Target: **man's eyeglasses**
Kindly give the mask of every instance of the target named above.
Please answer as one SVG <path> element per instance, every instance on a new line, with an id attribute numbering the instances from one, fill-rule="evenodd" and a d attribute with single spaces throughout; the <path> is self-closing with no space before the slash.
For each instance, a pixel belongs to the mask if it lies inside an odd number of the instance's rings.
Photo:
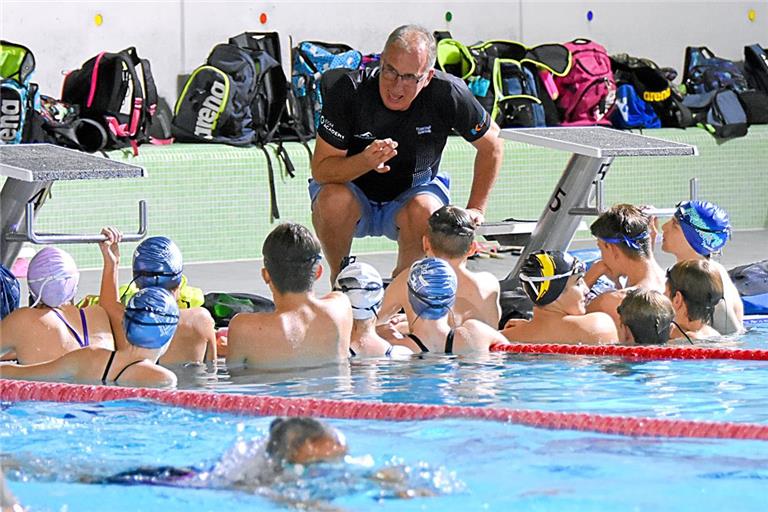
<path id="1" fill-rule="evenodd" d="M 415 85 L 421 82 L 426 77 L 426 73 L 421 75 L 407 74 L 402 74 L 388 64 L 384 64 L 381 69 L 381 77 L 389 81 L 395 82 L 398 78 L 402 79 L 405 84 L 410 85 Z"/>

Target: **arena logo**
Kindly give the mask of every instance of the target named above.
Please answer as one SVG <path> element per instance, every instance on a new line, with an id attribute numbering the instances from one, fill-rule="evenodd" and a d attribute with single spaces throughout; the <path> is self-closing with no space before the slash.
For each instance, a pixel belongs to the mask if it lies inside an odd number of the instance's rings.
<path id="1" fill-rule="evenodd" d="M 320 125 L 329 133 L 337 138 L 341 141 L 345 141 L 345 136 L 336 130 L 332 122 L 328 120 L 325 116 L 321 115 L 320 118 Z"/>
<path id="2" fill-rule="evenodd" d="M 431 134 L 432 132 L 432 126 L 430 125 L 426 125 L 428 126 L 416 127 L 417 136 L 418 135 Z"/>
<path id="3" fill-rule="evenodd" d="M 0 104 L 0 140 L 7 142 L 12 142 L 16 139 L 17 134 L 21 127 L 21 101 L 17 99 L 4 98 Z"/>
<path id="4" fill-rule="evenodd" d="M 215 81 L 211 87 L 210 94 L 204 101 L 202 106 L 198 112 L 197 120 L 195 128 L 195 135 L 200 136 L 206 139 L 212 139 L 212 131 L 214 123 L 217 121 L 226 91 L 225 84 L 219 81 Z"/>

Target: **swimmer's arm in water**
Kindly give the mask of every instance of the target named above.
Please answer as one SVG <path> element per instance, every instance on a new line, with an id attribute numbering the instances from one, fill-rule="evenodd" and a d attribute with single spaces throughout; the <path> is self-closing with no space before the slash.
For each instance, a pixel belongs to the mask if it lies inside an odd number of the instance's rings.
<path id="1" fill-rule="evenodd" d="M 101 234 L 105 235 L 107 239 L 99 244 L 103 259 L 103 266 L 99 298 L 99 304 L 107 313 L 115 341 L 115 350 L 128 348 L 129 344 L 125 336 L 122 324 L 124 308 L 119 301 L 118 290 L 118 268 L 120 260 L 120 254 L 119 243 L 122 239 L 122 233 L 114 227 L 106 227 L 101 229 Z"/>

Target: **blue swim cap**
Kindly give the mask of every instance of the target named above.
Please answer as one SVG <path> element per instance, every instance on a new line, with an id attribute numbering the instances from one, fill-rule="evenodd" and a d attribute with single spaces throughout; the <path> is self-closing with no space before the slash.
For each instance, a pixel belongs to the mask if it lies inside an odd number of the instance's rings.
<path id="1" fill-rule="evenodd" d="M 680 225 L 687 241 L 694 250 L 703 256 L 707 256 L 722 249 L 730 237 L 731 229 L 729 218 L 727 213 L 715 204 L 705 201 L 686 201 L 678 204 L 674 214 Z"/>
<path id="2" fill-rule="evenodd" d="M 136 247 L 133 257 L 133 279 L 139 289 L 146 288 L 152 286 L 158 286 L 170 290 L 181 285 L 183 265 L 181 252 L 174 242 L 164 236 L 157 236 L 146 239 Z"/>
<path id="3" fill-rule="evenodd" d="M 432 320 L 439 319 L 446 315 L 455 302 L 457 283 L 456 274 L 446 261 L 435 258 L 425 258 L 414 263 L 411 267 L 408 278 L 408 294 L 409 302 L 417 316 Z"/>
<path id="4" fill-rule="evenodd" d="M 20 285 L 17 279 L 10 270 L 6 269 L 7 268 L 0 263 L 0 320 L 19 307 L 20 301 Z"/>
<path id="5" fill-rule="evenodd" d="M 179 318 L 179 308 L 173 295 L 167 290 L 157 287 L 149 287 L 141 290 L 132 296 L 125 309 L 123 324 L 128 341 L 133 345 L 143 348 L 155 349 L 163 346 L 174 336 Z"/>

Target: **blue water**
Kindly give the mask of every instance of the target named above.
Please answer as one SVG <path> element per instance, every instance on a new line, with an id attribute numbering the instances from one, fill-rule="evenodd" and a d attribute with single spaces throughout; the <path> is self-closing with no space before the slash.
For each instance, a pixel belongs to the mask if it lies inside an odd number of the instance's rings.
<path id="1" fill-rule="evenodd" d="M 316 499 L 303 505 L 310 510 L 513 510 L 518 511 L 655 510 L 766 510 L 765 488 L 768 481 L 768 443 L 755 441 L 637 438 L 578 432 L 545 430 L 500 423 L 463 420 L 396 422 L 360 420 L 328 420 L 346 434 L 354 460 L 345 466 L 329 468 L 325 476 L 303 479 L 279 492 L 294 499 Z M 768 361 L 627 361 L 622 359 L 491 354 L 469 358 L 434 356 L 403 361 L 359 360 L 350 365 L 287 373 L 256 374 L 215 369 L 184 369 L 182 387 L 262 395 L 504 407 L 768 424 L 768 400 L 765 389 Z M 263 437 L 271 419 L 206 413 L 162 406 L 143 401 L 123 401 L 101 404 L 5 403 L 0 411 L 0 447 L 3 467 L 13 492 L 33 511 L 126 511 L 285 510 L 287 505 L 267 496 L 272 490 L 231 491 L 77 483 L 83 475 L 105 476 L 140 466 L 170 465 L 208 467 L 238 438 Z M 408 488 L 430 491 L 434 496 L 392 500 L 390 491 L 364 477 L 359 461 L 365 461 L 366 471 L 394 464 L 410 475 Z M 766 349 L 767 330 L 763 325 L 734 346 Z"/>

